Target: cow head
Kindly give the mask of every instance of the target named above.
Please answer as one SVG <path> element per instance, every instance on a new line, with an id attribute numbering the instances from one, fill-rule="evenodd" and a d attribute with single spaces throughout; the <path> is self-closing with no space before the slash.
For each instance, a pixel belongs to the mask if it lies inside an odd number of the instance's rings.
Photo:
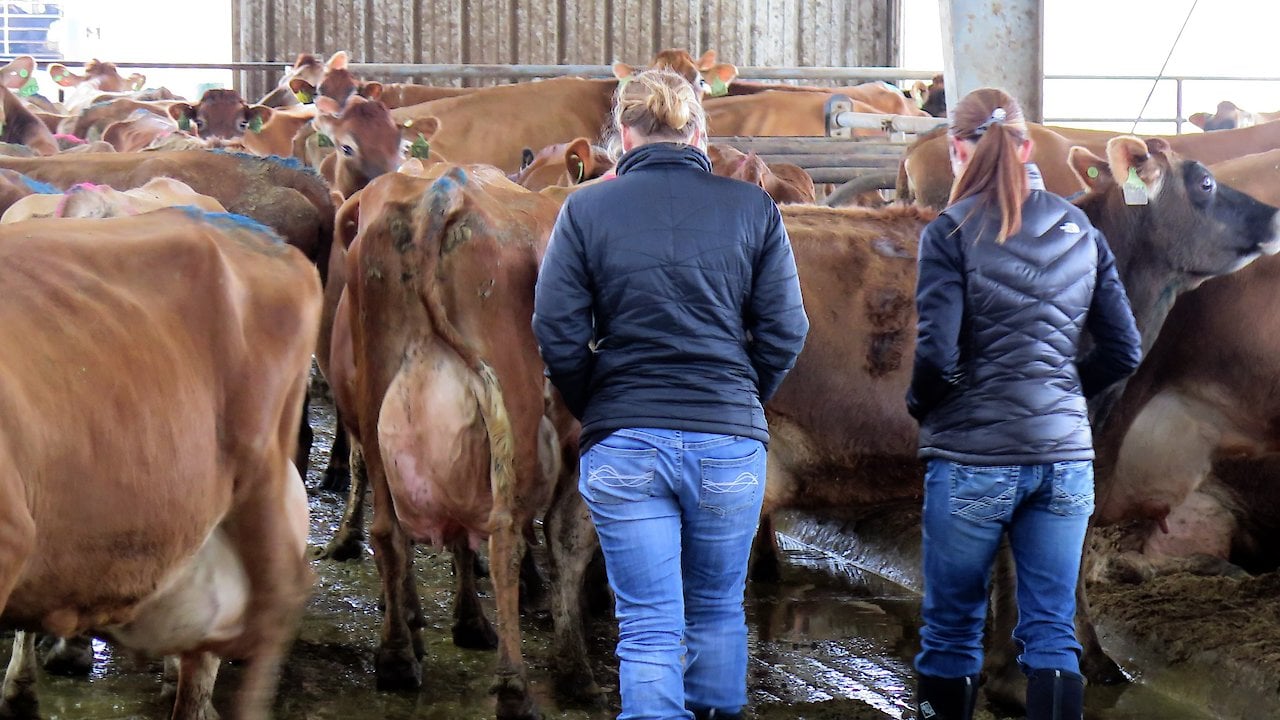
<path id="1" fill-rule="evenodd" d="M 1175 156 L 1165 141 L 1124 136 L 1109 140 L 1105 160 L 1078 146 L 1070 149 L 1070 165 L 1089 190 L 1077 202 L 1115 249 L 1118 266 L 1148 346 L 1176 295 L 1212 277 L 1233 272 L 1262 255 L 1280 251 L 1280 220 L 1275 209 L 1227 186 L 1220 185 L 1204 164 Z"/>
<path id="2" fill-rule="evenodd" d="M 290 79 L 289 86 L 299 101 L 305 103 L 311 103 L 322 97 L 328 98 L 335 102 L 339 110 L 344 107 L 350 98 L 357 96 L 370 100 L 381 100 L 383 85 L 377 82 L 363 82 L 349 71 L 346 52 L 340 52 L 335 54 L 325 66 L 323 74 L 318 83 L 313 83 L 302 77 Z"/>
<path id="3" fill-rule="evenodd" d="M 90 84 L 99 91 L 108 92 L 125 92 L 141 90 L 145 85 L 146 77 L 136 72 L 127 77 L 121 76 L 113 63 L 100 61 L 95 58 L 85 65 L 84 75 L 77 75 L 60 63 L 51 64 L 47 69 L 55 83 L 64 87 L 75 87 L 84 84 Z"/>
<path id="4" fill-rule="evenodd" d="M 700 59 L 695 60 L 687 51 L 680 49 L 669 49 L 658 52 L 648 69 L 669 69 L 684 77 L 698 91 L 700 99 L 705 96 L 717 97 L 727 95 L 730 83 L 737 77 L 738 71 L 734 65 L 716 62 L 716 51 L 707 50 Z M 613 68 L 615 77 L 625 82 L 642 69 L 637 69 L 624 63 L 614 63 Z"/>
<path id="5" fill-rule="evenodd" d="M 1211 115 L 1203 112 L 1194 113 L 1187 119 L 1190 123 L 1207 132 L 1211 131 L 1232 129 L 1252 126 L 1255 122 L 1252 113 L 1245 111 L 1230 101 L 1219 102 L 1215 113 Z"/>
<path id="6" fill-rule="evenodd" d="M 169 115 L 178 123 L 179 129 L 205 139 L 214 138 L 231 139 L 241 137 L 247 132 L 258 132 L 272 116 L 272 109 L 259 105 L 248 106 L 235 90 L 211 89 L 206 91 L 195 106 L 182 102 L 175 103 L 168 108 Z"/>
<path id="7" fill-rule="evenodd" d="M 387 173 L 396 171 L 407 154 L 424 157 L 429 156 L 429 140 L 439 128 L 439 121 L 434 118 L 419 123 L 413 140 L 402 140 L 401 130 L 392 119 L 389 111 L 380 101 L 370 100 L 354 95 L 341 107 L 331 98 L 322 95 L 316 99 L 317 116 L 314 122 L 322 144 L 326 137 L 336 150 L 335 182 L 339 192 L 348 197 L 373 179 Z"/>
<path id="8" fill-rule="evenodd" d="M 613 162 L 604 150 L 594 147 L 586 137 L 580 137 L 571 142 L 549 146 L 534 154 L 531 149 L 526 149 L 520 171 L 508 177 L 515 183 L 531 190 L 538 191 L 551 186 L 568 186 L 577 185 L 599 177 L 612 168 Z"/>
<path id="9" fill-rule="evenodd" d="M 711 161 L 714 174 L 756 185 L 764 190 L 779 204 L 796 203 L 812 203 L 816 198 L 816 191 L 812 179 L 802 168 L 785 163 L 767 164 L 754 152 L 744 153 L 729 145 L 713 144 L 708 146 L 708 156 Z"/>
<path id="10" fill-rule="evenodd" d="M 917 80 L 911 90 L 911 96 L 916 102 L 920 109 L 934 117 L 946 117 L 946 101 L 943 75 L 939 74 L 934 76 L 929 85 Z"/>

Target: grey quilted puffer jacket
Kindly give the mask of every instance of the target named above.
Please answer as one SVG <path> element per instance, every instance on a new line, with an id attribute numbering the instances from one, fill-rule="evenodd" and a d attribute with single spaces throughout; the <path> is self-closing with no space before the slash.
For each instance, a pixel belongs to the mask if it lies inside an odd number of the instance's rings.
<path id="1" fill-rule="evenodd" d="M 1036 188 L 1023 205 L 1022 230 L 998 244 L 994 239 L 1000 220 L 979 195 L 954 204 L 925 229 L 921 240 L 917 289 L 918 337 L 908 408 L 921 422 L 919 455 L 973 465 L 1023 465 L 1093 459 L 1092 435 L 1085 399 L 1133 372 L 1140 359 L 1140 338 L 1109 246 L 1080 210 L 1054 194 Z M 1082 336 L 1087 328 L 1095 343 L 1089 355 L 1078 360 Z"/>

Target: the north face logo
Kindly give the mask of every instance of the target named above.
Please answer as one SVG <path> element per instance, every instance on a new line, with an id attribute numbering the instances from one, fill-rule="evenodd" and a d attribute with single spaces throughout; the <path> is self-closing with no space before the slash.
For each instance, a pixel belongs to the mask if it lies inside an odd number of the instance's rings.
<path id="1" fill-rule="evenodd" d="M 1059 230 L 1069 234 L 1075 234 L 1080 232 L 1079 226 L 1075 223 L 1069 221 L 1060 226 L 1059 225 Z"/>

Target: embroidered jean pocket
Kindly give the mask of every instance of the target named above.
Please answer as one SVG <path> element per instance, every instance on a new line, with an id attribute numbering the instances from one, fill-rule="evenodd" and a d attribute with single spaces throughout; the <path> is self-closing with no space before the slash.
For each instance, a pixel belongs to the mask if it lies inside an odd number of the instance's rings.
<path id="1" fill-rule="evenodd" d="M 763 498 L 762 494 L 765 452 L 763 446 L 756 442 L 756 450 L 746 457 L 725 459 L 715 458 L 704 458 L 700 460 L 701 477 L 699 507 L 722 516 L 740 512 L 753 507 L 758 508 Z M 736 444 L 728 448 L 741 446 Z"/>
<path id="2" fill-rule="evenodd" d="M 1090 516 L 1094 511 L 1095 505 L 1093 465 L 1091 461 L 1056 462 L 1053 467 L 1052 496 L 1048 509 L 1055 514 L 1065 516 Z"/>
<path id="3" fill-rule="evenodd" d="M 644 500 L 653 496 L 653 486 L 658 452 L 657 448 L 620 448 L 597 444 L 588 451 L 586 464 L 588 471 L 585 483 L 590 500 L 596 503 L 613 504 Z M 628 439 L 624 442 L 641 443 Z"/>
<path id="4" fill-rule="evenodd" d="M 988 522 L 1009 517 L 1016 494 L 1019 474 L 1022 469 L 1018 466 L 1002 466 L 990 467 L 953 464 L 951 483 L 951 514 L 976 522 Z"/>

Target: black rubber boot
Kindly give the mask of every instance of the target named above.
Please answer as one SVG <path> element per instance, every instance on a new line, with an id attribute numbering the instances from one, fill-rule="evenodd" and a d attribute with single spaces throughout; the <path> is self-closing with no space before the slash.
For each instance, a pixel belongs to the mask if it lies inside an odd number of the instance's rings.
<path id="1" fill-rule="evenodd" d="M 919 720 L 971 720 L 975 709 L 978 687 L 978 677 L 943 678 L 921 675 L 918 680 L 917 689 L 917 716 Z"/>
<path id="2" fill-rule="evenodd" d="M 1083 705 L 1085 680 L 1081 675 L 1067 671 L 1042 669 L 1034 671 L 1029 675 L 1027 693 L 1027 720 L 1083 720 Z"/>
<path id="3" fill-rule="evenodd" d="M 711 709 L 703 710 L 692 710 L 695 720 L 743 720 L 745 716 L 742 712 L 731 713 L 727 713 Z"/>

